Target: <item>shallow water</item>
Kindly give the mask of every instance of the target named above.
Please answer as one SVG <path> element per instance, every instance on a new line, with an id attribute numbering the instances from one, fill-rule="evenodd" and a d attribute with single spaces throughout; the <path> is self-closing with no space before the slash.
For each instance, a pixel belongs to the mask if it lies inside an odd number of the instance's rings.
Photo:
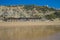
<path id="1" fill-rule="evenodd" d="M 45 25 L 41 26 L 32 26 L 26 27 L 28 26 L 24 27 L 0 27 L 0 40 L 60 40 L 60 25 L 56 25 L 52 26 L 53 25 L 43 26 Z"/>
<path id="2" fill-rule="evenodd" d="M 35 40 L 60 40 L 60 33 L 58 33 L 45 37 L 37 39 Z"/>

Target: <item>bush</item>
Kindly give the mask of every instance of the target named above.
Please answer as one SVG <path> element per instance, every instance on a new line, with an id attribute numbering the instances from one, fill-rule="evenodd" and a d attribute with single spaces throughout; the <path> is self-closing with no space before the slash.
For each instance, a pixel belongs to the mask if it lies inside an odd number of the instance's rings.
<path id="1" fill-rule="evenodd" d="M 49 20 L 52 20 L 56 18 L 56 15 L 52 14 L 48 15 L 45 15 L 45 18 Z"/>
<path id="2" fill-rule="evenodd" d="M 24 9 L 31 10 L 33 9 L 35 5 L 26 5 L 25 4 Z"/>
<path id="3" fill-rule="evenodd" d="M 58 19 L 59 17 L 60 19 L 60 12 L 56 12 L 54 13 Z"/>

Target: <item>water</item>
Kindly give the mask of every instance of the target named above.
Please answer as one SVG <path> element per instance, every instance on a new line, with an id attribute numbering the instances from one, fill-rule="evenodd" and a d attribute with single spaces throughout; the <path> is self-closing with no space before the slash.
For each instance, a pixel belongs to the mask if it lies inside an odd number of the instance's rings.
<path id="1" fill-rule="evenodd" d="M 22 27 L 0 27 L 0 40 L 60 40 L 60 26 L 28 26 L 30 27 L 26 26 L 27 27 L 20 26 Z M 41 36 L 42 36 L 42 37 L 41 38 Z"/>
<path id="2" fill-rule="evenodd" d="M 58 33 L 45 37 L 40 38 L 30 39 L 22 39 L 25 40 L 60 40 L 60 33 Z"/>
<path id="3" fill-rule="evenodd" d="M 60 40 L 60 33 L 57 33 L 52 35 L 39 39 L 37 40 Z"/>

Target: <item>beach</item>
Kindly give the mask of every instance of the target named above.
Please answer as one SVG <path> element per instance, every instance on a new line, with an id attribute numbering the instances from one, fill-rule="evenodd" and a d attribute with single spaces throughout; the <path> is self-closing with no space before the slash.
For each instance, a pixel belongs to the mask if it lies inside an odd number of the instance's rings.
<path id="1" fill-rule="evenodd" d="M 51 22 L 44 21 L 46 22 L 42 21 L 32 22 L 33 21 L 28 21 L 24 22 L 25 21 L 21 22 L 0 22 L 0 26 L 5 26 L 3 27 L 7 26 L 11 26 L 9 27 L 14 26 L 12 27 L 17 26 L 32 26 L 37 25 L 35 26 L 42 25 L 60 25 L 60 21 L 49 21 Z"/>
<path id="2" fill-rule="evenodd" d="M 43 21 L 39 22 L 41 21 L 37 22 L 32 22 L 29 21 L 25 22 L 0 22 L 0 40 L 50 40 L 50 39 L 49 38 L 51 37 L 47 37 L 53 35 L 60 32 L 60 22 L 56 22 L 50 21 L 52 22 L 45 22 Z M 56 39 L 54 37 L 51 39 L 51 40 Z M 60 35 L 59 33 L 58 35 Z M 45 39 L 45 37 L 46 37 L 46 38 Z M 43 39 L 41 39 L 41 38 L 42 38 Z M 58 40 L 59 40 L 59 39 L 58 38 Z"/>

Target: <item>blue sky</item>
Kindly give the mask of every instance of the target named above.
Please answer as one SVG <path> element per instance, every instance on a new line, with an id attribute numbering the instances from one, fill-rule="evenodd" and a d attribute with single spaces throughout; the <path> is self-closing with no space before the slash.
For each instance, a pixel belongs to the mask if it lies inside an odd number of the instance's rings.
<path id="1" fill-rule="evenodd" d="M 42 5 L 40 6 L 44 5 L 47 5 L 51 7 L 58 8 L 60 8 L 60 0 L 0 0 L 0 5 L 28 5 L 26 4 L 31 5 L 31 4 Z"/>

